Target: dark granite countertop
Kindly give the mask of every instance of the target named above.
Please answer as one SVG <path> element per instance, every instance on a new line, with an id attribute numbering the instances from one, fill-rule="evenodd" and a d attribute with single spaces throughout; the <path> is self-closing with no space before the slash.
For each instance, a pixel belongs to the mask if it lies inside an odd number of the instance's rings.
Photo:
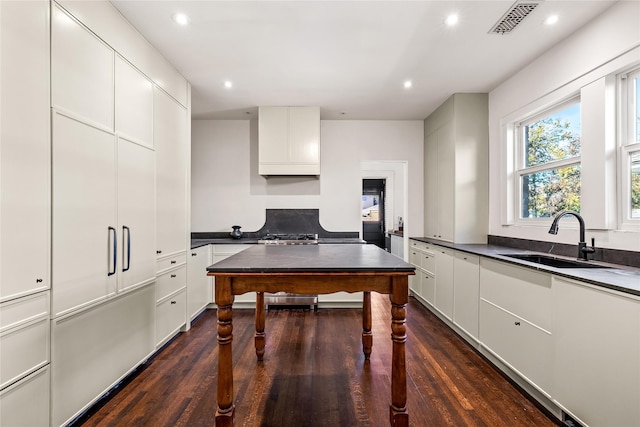
<path id="1" fill-rule="evenodd" d="M 554 274 L 560 276 L 604 287 L 622 292 L 640 296 L 640 269 L 631 267 L 594 261 L 589 261 L 589 263 L 609 268 L 558 268 L 516 259 L 504 255 L 517 254 L 535 254 L 548 255 L 548 254 L 509 247 L 484 244 L 456 244 L 432 239 L 425 237 L 409 237 L 412 239 L 427 243 L 494 259 L 513 264 Z M 555 258 L 576 260 L 576 258 L 554 255 Z"/>
<path id="2" fill-rule="evenodd" d="M 289 273 L 312 272 L 414 272 L 416 267 L 405 262 L 399 258 L 373 245 L 326 244 L 322 245 L 255 245 L 244 251 L 218 262 L 207 268 L 208 272 L 239 273 L 270 273 L 285 272 Z"/>
<path id="3" fill-rule="evenodd" d="M 210 244 L 258 244 L 258 238 L 243 238 L 239 239 L 227 238 L 215 238 L 213 239 L 191 239 L 191 249 L 193 249 Z M 358 238 L 342 238 L 339 237 L 335 238 L 318 238 L 318 244 L 363 244 L 366 242 Z"/>

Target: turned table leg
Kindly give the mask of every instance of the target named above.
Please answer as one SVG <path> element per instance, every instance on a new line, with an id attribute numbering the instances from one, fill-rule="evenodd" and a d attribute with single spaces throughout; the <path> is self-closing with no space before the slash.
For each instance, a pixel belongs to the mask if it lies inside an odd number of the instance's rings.
<path id="1" fill-rule="evenodd" d="M 391 325 L 392 335 L 392 370 L 391 389 L 390 422 L 391 426 L 398 426 L 407 427 L 409 424 L 407 406 L 406 408 L 407 394 L 405 352 L 405 343 L 407 338 L 406 331 L 406 306 L 408 302 L 408 276 L 392 277 L 392 290 L 390 295 L 391 305 L 391 313 L 392 321 Z"/>
<path id="2" fill-rule="evenodd" d="M 256 354 L 258 361 L 262 361 L 265 351 L 265 315 L 264 292 L 256 292 L 256 302 L 255 321 L 256 331 L 254 340 L 255 342 L 255 348 Z"/>
<path id="3" fill-rule="evenodd" d="M 365 360 L 369 360 L 372 349 L 372 343 L 373 337 L 371 329 L 372 325 L 371 302 L 371 292 L 365 291 L 363 294 L 363 320 L 362 343 Z"/>
<path id="4" fill-rule="evenodd" d="M 215 425 L 220 427 L 225 426 L 233 426 L 234 422 L 233 387 L 232 354 L 232 332 L 233 328 L 232 323 L 232 305 L 234 298 L 231 292 L 231 278 L 222 276 L 216 277 L 215 292 L 215 300 L 217 308 L 218 323 L 217 321 L 218 361 L 217 400 L 218 405 L 215 416 Z"/>

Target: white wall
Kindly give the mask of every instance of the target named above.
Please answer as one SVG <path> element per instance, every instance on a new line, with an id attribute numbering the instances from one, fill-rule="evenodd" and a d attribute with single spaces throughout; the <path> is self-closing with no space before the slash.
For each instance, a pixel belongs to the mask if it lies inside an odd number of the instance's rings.
<path id="1" fill-rule="evenodd" d="M 583 92 L 592 83 L 635 63 L 640 64 L 640 1 L 621 1 L 610 8 L 593 21 L 553 48 L 496 88 L 489 95 L 490 173 L 490 234 L 503 236 L 577 244 L 578 232 L 567 223 L 567 227 L 561 226 L 558 236 L 547 234 L 548 225 L 530 226 L 519 225 L 516 220 L 510 225 L 504 225 L 511 222 L 506 207 L 505 195 L 507 191 L 505 164 L 506 148 L 506 124 L 511 120 L 534 109 L 540 109 L 573 93 Z M 615 226 L 608 230 L 589 230 L 586 238 L 596 237 L 596 246 L 640 251 L 640 233 L 616 230 Z M 583 182 L 596 182 L 591 175 L 599 167 L 590 167 L 583 163 Z M 587 217 L 601 218 L 604 211 L 599 212 L 584 212 L 587 228 L 591 227 Z M 616 183 L 611 181 L 612 189 L 602 188 L 593 189 L 605 196 L 609 190 L 615 191 Z M 608 136 L 603 134 L 601 139 L 590 135 L 582 135 L 587 140 L 603 140 Z M 583 161 L 592 161 L 593 156 L 583 155 Z M 592 119 L 604 122 L 603 116 Z M 599 205 L 607 204 L 604 197 Z M 599 110 L 590 106 L 589 111 Z M 588 189 L 583 188 L 583 197 Z"/>
<path id="2" fill-rule="evenodd" d="M 316 208 L 320 210 L 320 223 L 327 231 L 361 231 L 361 204 L 362 168 L 380 168 L 380 164 L 388 163 L 390 170 L 395 171 L 394 216 L 404 216 L 406 233 L 417 237 L 423 235 L 423 121 L 321 121 L 321 178 L 281 177 L 264 178 L 257 173 L 257 122 L 248 120 L 193 120 L 192 125 L 192 232 L 218 232 L 231 231 L 231 225 L 241 225 L 244 231 L 254 231 L 264 225 L 266 208 Z M 401 184 L 408 181 L 407 189 Z M 407 179 L 402 176 L 405 168 Z M 406 199 L 402 194 L 406 191 L 408 195 Z"/>

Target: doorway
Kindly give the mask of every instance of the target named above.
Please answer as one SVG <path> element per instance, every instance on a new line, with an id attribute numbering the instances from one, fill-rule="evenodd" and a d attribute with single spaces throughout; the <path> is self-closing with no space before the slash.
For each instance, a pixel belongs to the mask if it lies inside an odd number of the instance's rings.
<path id="1" fill-rule="evenodd" d="M 385 232 L 384 228 L 385 220 L 385 193 L 386 179 L 362 179 L 362 235 L 367 244 L 373 244 L 385 250 Z"/>

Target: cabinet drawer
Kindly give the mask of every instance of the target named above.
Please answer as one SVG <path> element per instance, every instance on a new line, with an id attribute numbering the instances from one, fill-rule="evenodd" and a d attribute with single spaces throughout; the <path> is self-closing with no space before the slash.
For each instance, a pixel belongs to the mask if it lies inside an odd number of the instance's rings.
<path id="1" fill-rule="evenodd" d="M 0 392 L 0 425 L 5 426 L 22 426 L 26 427 L 39 426 L 49 426 L 50 376 L 48 365 L 18 382 Z"/>
<path id="2" fill-rule="evenodd" d="M 551 334 L 504 310 L 485 301 L 480 302 L 480 342 L 522 375 L 530 382 L 548 395 L 553 395 L 552 390 L 553 365 L 552 367 L 553 343 Z"/>
<path id="3" fill-rule="evenodd" d="M 0 332 L 2 332 L 40 318 L 48 318 L 49 314 L 49 292 L 44 292 L 21 298 L 0 304 L 0 318 L 3 322 L 0 326 Z"/>
<path id="4" fill-rule="evenodd" d="M 421 256 L 420 260 L 420 264 L 421 268 L 433 274 L 435 271 L 435 257 L 433 254 L 429 253 L 423 253 Z"/>
<path id="5" fill-rule="evenodd" d="M 17 380 L 21 377 L 47 364 L 49 356 L 49 322 L 48 318 L 44 318 L 38 321 L 19 328 L 15 328 L 7 331 L 0 334 L 0 388 L 4 387 L 9 384 Z"/>
<path id="6" fill-rule="evenodd" d="M 156 271 L 160 273 L 161 272 L 170 268 L 172 268 L 186 263 L 186 253 L 181 253 L 168 257 L 163 258 L 157 260 L 156 265 Z"/>
<path id="7" fill-rule="evenodd" d="M 544 273 L 525 268 L 515 266 L 505 263 L 482 258 L 480 264 L 480 297 L 552 333 L 552 274 Z"/>
<path id="8" fill-rule="evenodd" d="M 249 244 L 221 244 L 215 245 L 215 243 L 212 247 L 212 252 L 215 254 L 226 254 L 228 255 L 237 253 L 247 249 L 252 246 Z"/>
<path id="9" fill-rule="evenodd" d="M 410 239 L 410 249 L 416 249 L 422 251 L 430 251 L 432 250 L 432 246 L 428 243 L 422 242 L 415 240 Z"/>
<path id="10" fill-rule="evenodd" d="M 157 345 L 161 344 L 168 338 L 174 334 L 186 321 L 186 291 L 182 290 L 157 305 L 156 312 L 156 341 Z"/>
<path id="11" fill-rule="evenodd" d="M 156 301 L 159 301 L 180 289 L 186 287 L 186 269 L 184 266 L 165 273 L 157 277 L 156 286 Z"/>
<path id="12" fill-rule="evenodd" d="M 421 260 L 423 253 L 419 251 L 414 248 L 410 248 L 409 251 L 409 262 L 417 267 L 421 267 Z"/>

